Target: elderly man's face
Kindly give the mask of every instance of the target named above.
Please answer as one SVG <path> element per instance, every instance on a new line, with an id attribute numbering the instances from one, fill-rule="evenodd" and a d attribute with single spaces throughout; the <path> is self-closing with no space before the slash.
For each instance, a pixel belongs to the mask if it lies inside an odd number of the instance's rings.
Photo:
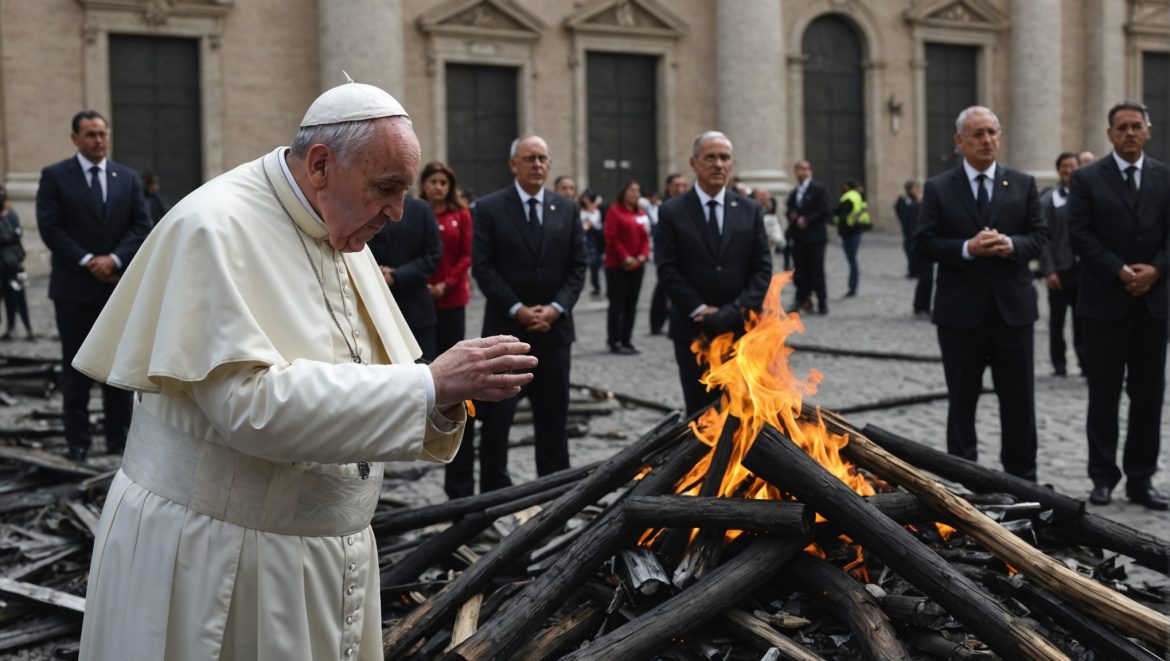
<path id="1" fill-rule="evenodd" d="M 409 122 L 401 118 L 392 118 L 387 121 L 380 121 L 376 136 L 353 153 L 348 164 L 340 164 L 332 152 L 329 156 L 326 184 L 317 193 L 318 209 L 326 225 L 330 244 L 336 249 L 351 252 L 359 252 L 388 220 L 398 221 L 402 219 L 404 194 L 417 176 L 421 158 L 419 144 Z"/>
<path id="2" fill-rule="evenodd" d="M 520 185 L 528 194 L 533 195 L 543 186 L 548 176 L 551 164 L 547 145 L 544 140 L 533 135 L 521 141 L 517 146 L 516 155 L 509 159 L 509 166 Z"/>
<path id="3" fill-rule="evenodd" d="M 1107 134 L 1114 147 L 1114 151 L 1128 162 L 1134 162 L 1141 156 L 1145 143 L 1149 140 L 1151 133 L 1150 126 L 1145 120 L 1143 113 L 1137 110 L 1125 108 L 1118 111 L 1114 114 L 1111 126 L 1107 129 Z"/>
<path id="4" fill-rule="evenodd" d="M 969 164 L 980 171 L 986 170 L 997 158 L 1000 136 L 1000 128 L 993 115 L 984 111 L 971 111 L 967 116 L 961 132 L 956 134 L 954 138 L 955 144 Z"/>
<path id="5" fill-rule="evenodd" d="M 713 137 L 702 141 L 699 146 L 698 154 L 690 158 L 690 164 L 696 175 L 696 179 L 702 189 L 711 196 L 730 181 L 733 165 L 732 148 L 730 142 L 722 137 Z"/>

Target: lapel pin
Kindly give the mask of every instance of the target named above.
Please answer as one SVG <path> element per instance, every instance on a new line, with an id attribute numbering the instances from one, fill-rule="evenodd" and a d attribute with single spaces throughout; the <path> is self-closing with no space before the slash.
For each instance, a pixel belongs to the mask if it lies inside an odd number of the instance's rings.
<path id="1" fill-rule="evenodd" d="M 110 175 L 111 177 L 115 177 L 116 179 L 117 175 L 118 177 L 117 172 L 111 172 Z"/>
<path id="2" fill-rule="evenodd" d="M 737 207 L 737 202 L 733 200 L 733 201 L 730 202 L 729 206 L 735 208 L 733 207 Z"/>
<path id="3" fill-rule="evenodd" d="M 552 204 L 551 203 L 549 207 L 550 211 L 554 211 L 556 210 L 556 206 Z"/>
<path id="4" fill-rule="evenodd" d="M 1003 187 L 1006 188 L 1010 185 L 1009 184 L 1007 180 L 1004 180 L 1001 182 Z"/>

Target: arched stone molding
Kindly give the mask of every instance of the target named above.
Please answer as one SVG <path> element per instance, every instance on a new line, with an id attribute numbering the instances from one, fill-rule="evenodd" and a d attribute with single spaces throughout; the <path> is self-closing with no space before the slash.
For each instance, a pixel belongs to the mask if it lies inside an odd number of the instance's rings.
<path id="1" fill-rule="evenodd" d="M 1125 32 L 1127 36 L 1126 53 L 1126 74 L 1125 96 L 1131 99 L 1141 99 L 1143 94 L 1143 52 L 1170 52 L 1170 3 L 1166 0 L 1130 0 L 1128 4 L 1128 19 L 1125 25 Z M 1118 101 L 1113 99 L 1110 106 Z"/>
<path id="2" fill-rule="evenodd" d="M 985 0 L 933 0 L 917 6 L 905 13 L 905 20 L 910 24 L 914 50 L 911 67 L 914 72 L 913 95 L 915 150 L 915 178 L 922 181 L 927 175 L 926 46 L 927 42 L 978 47 L 976 82 L 977 101 L 1003 115 L 1005 109 L 995 109 L 999 100 L 994 97 L 993 75 L 997 44 L 1001 33 L 1010 26 L 1009 16 Z"/>
<path id="3" fill-rule="evenodd" d="M 789 32 L 785 35 L 787 54 L 788 76 L 788 142 L 792 157 L 786 166 L 791 167 L 796 161 L 805 157 L 804 123 L 803 72 L 805 61 L 803 54 L 803 37 L 810 24 L 822 16 L 831 14 L 842 18 L 857 31 L 863 52 L 862 66 L 865 86 L 863 114 L 865 118 L 864 156 L 867 182 L 878 182 L 878 155 L 881 151 L 881 129 L 884 119 L 881 111 L 884 107 L 882 77 L 886 65 L 882 35 L 878 20 L 864 2 L 857 0 L 818 0 L 802 8 L 785 27 Z M 882 203 L 880 189 L 868 192 L 870 208 L 876 208 Z"/>
<path id="4" fill-rule="evenodd" d="M 589 187 L 587 84 L 585 65 L 589 51 L 650 55 L 657 58 L 656 120 L 657 134 L 657 172 L 662 173 L 670 171 L 674 158 L 671 139 L 674 125 L 671 100 L 675 98 L 675 72 L 677 68 L 677 40 L 686 33 L 688 25 L 656 0 L 595 0 L 586 4 L 565 19 L 564 26 L 572 35 L 571 66 L 573 81 L 573 124 L 571 161 L 580 191 Z"/>
<path id="5" fill-rule="evenodd" d="M 446 97 L 446 64 L 451 63 L 505 66 L 518 68 L 517 95 L 518 134 L 523 135 L 532 131 L 533 105 L 530 82 L 537 74 L 532 47 L 546 27 L 538 17 L 511 0 L 455 0 L 439 4 L 418 17 L 417 28 L 427 35 L 426 71 L 431 82 L 432 142 L 435 159 L 448 161 Z"/>
<path id="6" fill-rule="evenodd" d="M 193 38 L 199 41 L 199 51 L 203 177 L 209 179 L 223 172 L 223 67 L 220 49 L 224 20 L 235 4 L 235 0 L 78 0 L 84 9 L 83 30 L 83 76 L 84 104 L 110 117 L 109 38 L 110 33 L 152 36 Z"/>

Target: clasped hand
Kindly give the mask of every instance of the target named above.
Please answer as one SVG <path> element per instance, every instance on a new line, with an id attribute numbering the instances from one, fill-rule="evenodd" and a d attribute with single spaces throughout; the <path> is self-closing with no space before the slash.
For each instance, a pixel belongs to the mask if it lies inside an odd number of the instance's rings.
<path id="1" fill-rule="evenodd" d="M 1160 276 L 1158 269 L 1148 264 L 1137 263 L 1123 266 L 1119 272 L 1119 276 L 1125 286 L 1126 292 L 1135 297 L 1139 297 L 1146 294 Z"/>
<path id="2" fill-rule="evenodd" d="M 101 282 L 109 284 L 118 283 L 119 277 L 116 272 L 117 265 L 113 258 L 109 255 L 94 255 L 85 265 L 85 267 L 93 277 Z"/>
<path id="3" fill-rule="evenodd" d="M 527 331 L 535 333 L 544 333 L 549 331 L 552 325 L 561 314 L 556 307 L 549 305 L 543 305 L 527 306 L 523 305 L 517 310 L 516 318 Z"/>
<path id="4" fill-rule="evenodd" d="M 523 371 L 535 368 L 538 361 L 534 356 L 526 355 L 531 346 L 512 336 L 492 336 L 461 341 L 435 359 L 430 366 L 435 388 L 436 405 L 441 411 L 470 399 L 489 401 L 497 401 L 513 397 L 520 392 L 521 387 L 533 379 L 532 373 Z"/>
<path id="5" fill-rule="evenodd" d="M 967 250 L 972 257 L 998 257 L 1005 258 L 1011 256 L 1014 251 L 1014 247 L 1009 237 L 991 228 L 984 228 L 967 242 Z"/>

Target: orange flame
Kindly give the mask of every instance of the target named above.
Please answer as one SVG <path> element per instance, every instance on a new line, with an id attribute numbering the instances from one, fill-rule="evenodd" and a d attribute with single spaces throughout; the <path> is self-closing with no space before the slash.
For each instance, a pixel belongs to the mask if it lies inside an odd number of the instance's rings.
<path id="1" fill-rule="evenodd" d="M 848 442 L 847 436 L 829 433 L 820 419 L 814 424 L 799 421 L 804 397 L 814 395 L 823 377 L 820 372 L 811 369 L 803 379 L 794 374 L 788 362 L 792 350 L 786 343 L 790 334 L 803 332 L 804 328 L 799 315 L 786 313 L 781 304 L 781 290 L 791 279 L 791 271 L 773 276 L 760 315 L 752 313 L 746 325 L 747 332 L 737 340 L 730 332 L 707 341 L 701 336 L 690 345 L 698 361 L 709 366 L 701 381 L 710 389 L 719 388 L 722 392 L 718 408 L 710 408 L 691 426 L 698 439 L 712 447 L 716 444 L 729 415 L 739 419 L 740 425 L 736 433 L 730 462 L 717 492 L 720 497 L 740 496 L 749 498 L 780 499 L 784 495 L 763 480 L 749 479 L 750 473 L 740 463 L 763 427 L 769 424 L 782 431 L 823 466 L 861 495 L 873 495 L 874 489 L 850 464 L 840 457 L 840 451 Z M 678 484 L 691 486 L 682 493 L 693 495 L 707 474 L 711 459 L 710 452 Z"/>

